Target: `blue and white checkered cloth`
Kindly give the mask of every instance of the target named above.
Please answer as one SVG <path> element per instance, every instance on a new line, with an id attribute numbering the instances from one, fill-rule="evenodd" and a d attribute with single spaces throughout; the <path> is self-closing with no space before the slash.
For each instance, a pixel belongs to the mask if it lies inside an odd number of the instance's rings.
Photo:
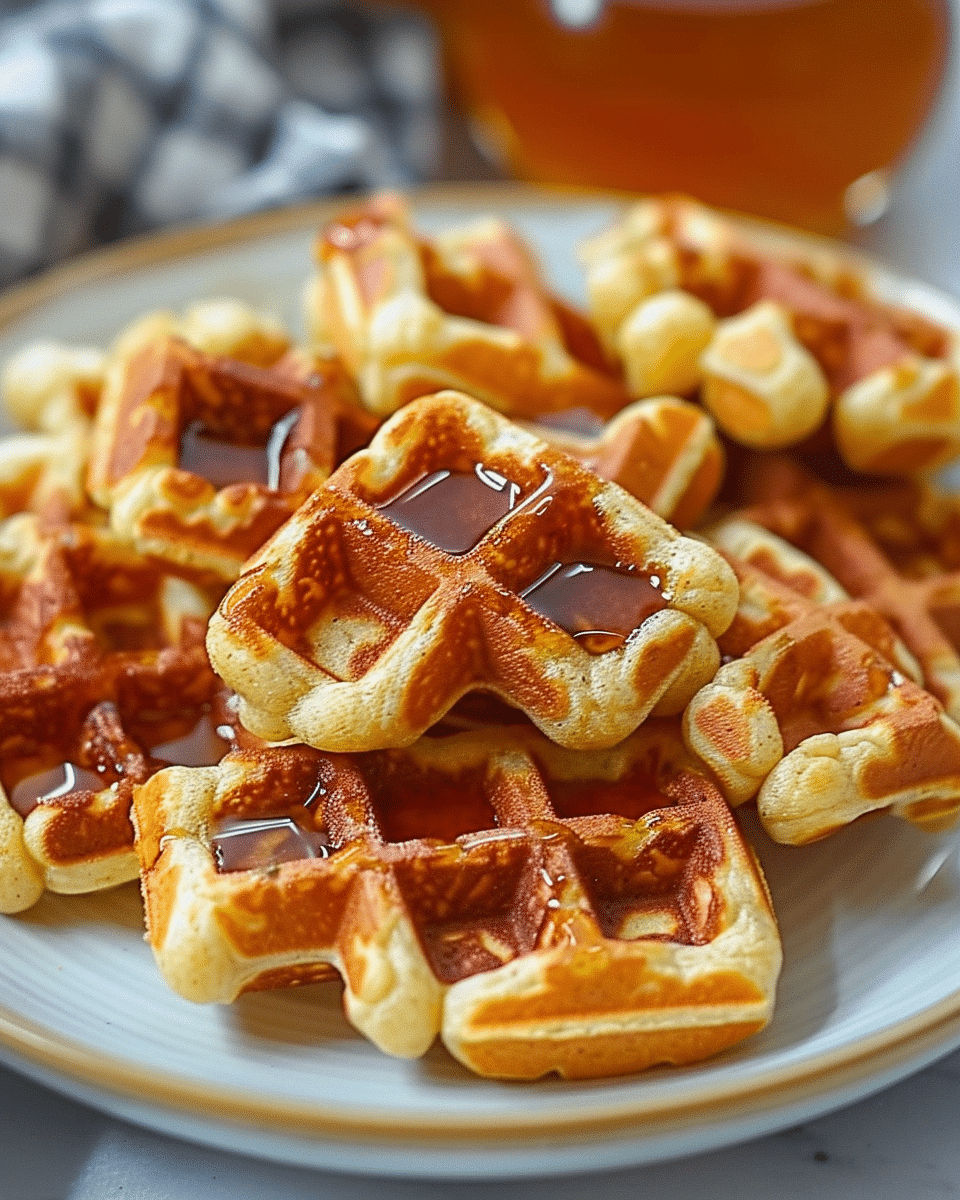
<path id="1" fill-rule="evenodd" d="M 429 26 L 410 12 L 319 0 L 268 8 L 264 0 L 55 0 L 28 5 L 0 1 L 0 283 L 6 283 L 92 245 L 166 224 L 228 217 L 336 191 L 394 185 L 430 177 L 436 170 L 439 143 L 438 66 L 436 45 Z"/>

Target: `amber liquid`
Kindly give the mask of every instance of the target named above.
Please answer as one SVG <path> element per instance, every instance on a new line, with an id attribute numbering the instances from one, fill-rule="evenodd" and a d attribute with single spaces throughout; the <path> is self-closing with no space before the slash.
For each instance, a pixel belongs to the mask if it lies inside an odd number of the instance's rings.
<path id="1" fill-rule="evenodd" d="M 714 204 L 835 233 L 871 207 L 870 188 L 857 190 L 856 181 L 896 164 L 919 130 L 941 83 L 950 36 L 946 0 L 831 0 L 706 4 L 689 0 L 623 0 L 607 3 L 596 21 L 584 28 L 565 27 L 555 18 L 547 0 L 423 0 L 441 25 L 453 95 L 515 174 L 533 180 L 654 192 L 682 191 Z"/>

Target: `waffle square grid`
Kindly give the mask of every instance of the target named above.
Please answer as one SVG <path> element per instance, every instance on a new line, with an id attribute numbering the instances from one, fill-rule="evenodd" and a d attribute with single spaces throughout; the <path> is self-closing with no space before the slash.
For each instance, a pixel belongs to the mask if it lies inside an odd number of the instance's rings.
<path id="1" fill-rule="evenodd" d="M 255 734 L 273 742 L 292 738 L 329 750 L 354 751 L 410 744 L 469 690 L 491 691 L 525 712 L 555 742 L 582 749 L 614 745 L 652 713 L 677 712 L 717 668 L 715 638 L 729 623 L 736 609 L 737 581 L 714 550 L 682 536 L 630 496 L 478 402 L 454 392 L 414 401 L 383 426 L 366 450 L 355 455 L 319 488 L 247 567 L 210 621 L 207 644 L 214 667 L 241 698 L 241 719 Z"/>
<path id="2" fill-rule="evenodd" d="M 162 771 L 137 792 L 135 807 L 149 937 L 170 986 L 194 1001 L 229 1001 L 245 989 L 296 984 L 342 975 L 347 1017 L 386 1052 L 410 1058 L 423 1054 L 438 1033 L 454 1055 L 479 1074 L 522 1078 L 557 1071 L 572 1078 L 631 1072 L 659 1062 L 691 1062 L 742 1039 L 768 1021 L 782 952 L 760 873 L 720 795 L 684 753 L 676 722 L 654 721 L 613 751 L 585 755 L 562 750 L 531 729 L 429 737 L 406 749 L 348 756 L 322 753 L 301 745 L 232 752 L 216 768 Z"/>

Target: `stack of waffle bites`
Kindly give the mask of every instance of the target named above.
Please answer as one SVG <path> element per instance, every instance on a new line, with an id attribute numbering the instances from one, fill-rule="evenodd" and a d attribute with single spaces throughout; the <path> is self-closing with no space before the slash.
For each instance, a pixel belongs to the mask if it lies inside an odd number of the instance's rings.
<path id="1" fill-rule="evenodd" d="M 956 331 L 881 299 L 867 269 L 832 249 L 735 223 L 684 198 L 646 200 L 582 249 L 590 311 L 585 315 L 549 292 L 541 265 L 514 231 L 493 217 L 428 239 L 416 231 L 401 198 L 385 195 L 344 213 L 322 229 L 305 297 L 308 341 L 297 346 L 276 322 L 235 301 L 202 302 L 185 314 L 149 313 L 105 350 L 28 346 L 4 371 L 6 406 L 25 430 L 0 444 L 0 912 L 19 912 L 48 890 L 80 893 L 141 876 L 149 940 L 166 981 L 187 1000 L 229 1002 L 245 991 L 341 978 L 347 1018 L 385 1052 L 417 1058 L 438 1038 L 470 1070 L 502 1078 L 606 1076 L 709 1057 L 764 1027 L 772 1016 L 782 951 L 766 882 L 730 808 L 753 801 L 769 837 L 799 846 L 881 809 L 937 831 L 960 814 L 960 507 L 930 479 L 960 448 Z"/>

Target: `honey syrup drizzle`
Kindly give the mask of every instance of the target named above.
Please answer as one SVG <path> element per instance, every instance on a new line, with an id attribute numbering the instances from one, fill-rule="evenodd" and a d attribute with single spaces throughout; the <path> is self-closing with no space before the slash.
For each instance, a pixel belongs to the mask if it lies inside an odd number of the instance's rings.
<path id="1" fill-rule="evenodd" d="M 99 793 L 110 784 L 100 774 L 66 760 L 62 763 L 23 778 L 9 790 L 9 804 L 23 818 L 27 817 L 39 804 L 83 793 Z"/>
<path id="2" fill-rule="evenodd" d="M 642 625 L 647 618 L 666 607 L 659 576 L 654 574 L 630 573 L 592 563 L 576 562 L 567 564 L 556 562 L 520 595 L 530 607 L 565 630 L 590 653 L 599 654 L 623 645 L 631 633 Z"/>
<path id="3" fill-rule="evenodd" d="M 251 484 L 275 491 L 280 490 L 283 451 L 302 411 L 295 407 L 271 426 L 265 445 L 245 445 L 220 438 L 200 421 L 194 421 L 187 425 L 181 436 L 178 464 L 181 469 L 201 477 L 218 489 L 237 484 Z"/>

